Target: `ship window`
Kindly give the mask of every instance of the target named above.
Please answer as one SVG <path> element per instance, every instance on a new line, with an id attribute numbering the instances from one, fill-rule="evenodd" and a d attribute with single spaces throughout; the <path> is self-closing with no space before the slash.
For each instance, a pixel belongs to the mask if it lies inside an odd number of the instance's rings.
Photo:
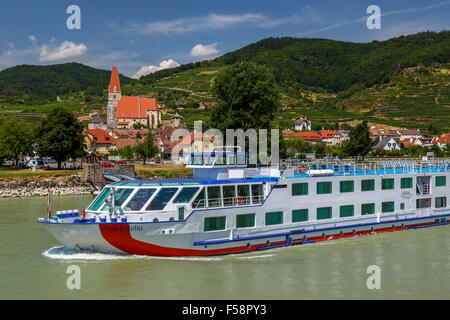
<path id="1" fill-rule="evenodd" d="M 118 209 L 125 201 L 134 190 L 135 189 L 129 188 L 117 188 L 116 191 L 114 198 L 114 205 L 115 209 Z M 105 204 L 101 209 L 101 211 L 108 211 L 109 209 L 109 207 L 107 203 L 105 203 Z"/>
<path id="2" fill-rule="evenodd" d="M 438 208 L 442 208 L 447 206 L 446 199 L 448 198 L 444 197 L 437 197 L 435 200 L 435 207 Z"/>
<path id="3" fill-rule="evenodd" d="M 411 178 L 401 178 L 401 188 L 404 189 L 408 188 L 412 188 L 413 183 L 413 179 Z"/>
<path id="4" fill-rule="evenodd" d="M 242 197 L 242 205 L 245 205 L 250 204 L 250 186 L 248 185 L 238 185 L 237 190 L 238 196 Z"/>
<path id="5" fill-rule="evenodd" d="M 174 201 L 174 203 L 187 203 L 191 201 L 191 200 L 195 194 L 199 189 L 199 187 L 184 187 L 177 196 Z"/>
<path id="6" fill-rule="evenodd" d="M 308 183 L 293 183 L 292 186 L 292 196 L 303 195 L 308 195 Z"/>
<path id="7" fill-rule="evenodd" d="M 369 180 L 362 180 L 361 183 L 361 191 L 371 191 L 375 190 L 375 180 L 371 179 Z"/>
<path id="8" fill-rule="evenodd" d="M 340 181 L 340 191 L 341 193 L 346 192 L 353 192 L 354 190 L 354 181 Z"/>
<path id="9" fill-rule="evenodd" d="M 368 203 L 366 204 L 362 204 L 361 207 L 361 215 L 365 215 L 374 214 L 375 212 L 375 204 L 373 203 Z"/>
<path id="10" fill-rule="evenodd" d="M 151 202 L 147 207 L 146 210 L 152 211 L 155 210 L 163 210 L 164 208 L 174 195 L 178 189 L 179 188 L 161 188 L 157 195 L 155 196 Z"/>
<path id="11" fill-rule="evenodd" d="M 226 217 L 224 216 L 220 216 L 222 217 L 206 217 L 204 220 L 204 231 L 210 231 L 221 230 L 225 230 L 226 221 Z"/>
<path id="12" fill-rule="evenodd" d="M 340 209 L 340 217 L 345 217 L 354 216 L 354 206 L 352 205 L 348 205 L 344 206 L 341 206 Z"/>
<path id="13" fill-rule="evenodd" d="M 282 224 L 283 222 L 283 212 L 279 211 L 281 212 L 267 212 L 265 216 L 266 221 L 265 224 L 268 225 Z"/>
<path id="14" fill-rule="evenodd" d="M 207 187 L 208 197 L 208 206 L 211 207 L 220 207 L 221 205 L 220 186 L 215 186 L 211 187 Z"/>
<path id="15" fill-rule="evenodd" d="M 427 208 L 431 207 L 431 198 L 426 198 L 424 199 L 417 199 L 416 202 L 416 208 Z"/>
<path id="16" fill-rule="evenodd" d="M 110 193 L 110 188 L 108 187 L 106 188 L 104 188 L 100 194 L 97 197 L 88 209 L 89 210 L 97 211 L 103 204 L 109 195 Z"/>
<path id="17" fill-rule="evenodd" d="M 292 222 L 295 222 L 308 221 L 308 209 L 299 209 L 297 210 L 293 210 L 292 213 Z"/>
<path id="18" fill-rule="evenodd" d="M 332 182 L 318 182 L 317 185 L 317 194 L 328 194 L 332 193 Z"/>
<path id="19" fill-rule="evenodd" d="M 253 213 L 251 214 L 245 214 L 237 215 L 236 218 L 236 228 L 254 227 L 255 225 L 255 214 Z"/>
<path id="20" fill-rule="evenodd" d="M 394 202 L 382 202 L 382 213 L 386 213 L 393 212 L 395 211 L 395 207 Z"/>
<path id="21" fill-rule="evenodd" d="M 223 198 L 224 206 L 233 206 L 235 203 L 235 199 L 236 195 L 235 186 L 233 185 L 224 185 L 222 188 L 223 194 Z"/>
<path id="22" fill-rule="evenodd" d="M 436 185 L 437 187 L 442 186 L 446 186 L 446 176 L 436 176 Z"/>
<path id="23" fill-rule="evenodd" d="M 138 191 L 132 198 L 128 203 L 124 209 L 124 211 L 138 211 L 142 209 L 142 208 L 156 190 L 155 188 L 143 188 Z"/>
<path id="24" fill-rule="evenodd" d="M 331 219 L 332 215 L 332 208 L 330 207 L 324 207 L 320 208 L 317 208 L 317 220 L 326 219 Z"/>
<path id="25" fill-rule="evenodd" d="M 203 188 L 202 190 L 195 199 L 192 203 L 192 208 L 205 208 L 205 189 Z"/>
<path id="26" fill-rule="evenodd" d="M 263 187 L 262 184 L 257 184 L 255 185 L 251 185 L 252 197 L 252 202 L 253 204 L 257 204 L 261 203 L 264 199 L 263 191 Z"/>
<path id="27" fill-rule="evenodd" d="M 394 189 L 394 179 L 392 178 L 388 178 L 390 179 L 382 179 L 382 190 L 389 190 Z"/>

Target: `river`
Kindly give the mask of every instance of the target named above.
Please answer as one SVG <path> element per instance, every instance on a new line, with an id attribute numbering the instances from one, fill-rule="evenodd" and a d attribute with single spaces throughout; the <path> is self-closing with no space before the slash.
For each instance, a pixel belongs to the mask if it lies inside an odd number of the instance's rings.
<path id="1" fill-rule="evenodd" d="M 381 234 L 318 244 L 312 244 L 269 250 L 263 252 L 199 258 L 163 258 L 115 255 L 65 250 L 36 220 L 46 215 L 46 197 L 0 199 L 0 213 L 2 221 L 0 228 L 0 299 L 195 299 L 417 299 L 450 299 L 450 226 L 445 226 Z M 51 198 L 53 211 L 67 209 L 83 209 L 92 200 L 92 196 L 60 196 Z M 80 276 L 80 289 L 68 289 L 67 281 L 71 274 L 66 271 L 72 266 L 78 268 Z M 374 265 L 378 272 L 378 287 L 369 290 L 367 283 Z"/>

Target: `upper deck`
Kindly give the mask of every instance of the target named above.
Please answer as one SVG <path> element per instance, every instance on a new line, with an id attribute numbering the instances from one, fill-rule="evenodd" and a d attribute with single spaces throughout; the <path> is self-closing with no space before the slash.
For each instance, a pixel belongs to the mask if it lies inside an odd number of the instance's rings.
<path id="1" fill-rule="evenodd" d="M 282 160 L 278 163 L 266 165 L 257 164 L 253 165 L 248 165 L 248 154 L 245 152 L 228 152 L 192 153 L 187 167 L 193 168 L 193 177 L 205 180 L 245 179 L 261 177 L 268 178 L 307 178 L 321 176 L 349 176 L 372 175 L 402 174 L 413 173 L 426 173 L 449 172 L 450 168 L 450 164 L 449 160 L 428 161 L 414 160 L 405 160 L 359 161 L 329 161 L 325 160 L 313 161 L 309 161 L 296 159 Z"/>

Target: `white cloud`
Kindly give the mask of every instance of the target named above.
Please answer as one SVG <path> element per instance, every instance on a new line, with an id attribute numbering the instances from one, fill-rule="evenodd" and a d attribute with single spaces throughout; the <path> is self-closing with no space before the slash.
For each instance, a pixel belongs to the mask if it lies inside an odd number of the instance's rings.
<path id="1" fill-rule="evenodd" d="M 127 27 L 120 27 L 114 23 L 109 26 L 122 32 L 145 34 L 146 35 L 162 33 L 163 34 L 180 33 L 184 33 L 200 31 L 215 30 L 224 29 L 238 25 L 244 24 L 261 28 L 270 28 L 289 23 L 296 23 L 302 20 L 303 18 L 296 15 L 279 19 L 273 19 L 261 13 L 250 13 L 230 15 L 210 13 L 210 14 L 203 16 L 181 18 L 172 20 L 165 20 L 148 23 L 138 23 L 129 21 Z"/>
<path id="2" fill-rule="evenodd" d="M 132 74 L 132 78 L 137 79 L 141 77 L 160 70 L 177 67 L 181 65 L 172 59 L 162 61 L 159 65 L 159 66 L 150 65 L 146 66 L 142 66 L 140 70 L 133 75 Z"/>
<path id="3" fill-rule="evenodd" d="M 31 42 L 34 48 L 35 46 L 36 48 L 37 43 L 37 39 L 34 35 L 30 35 L 29 38 L 29 39 Z"/>
<path id="4" fill-rule="evenodd" d="M 190 52 L 191 56 L 197 57 L 202 56 L 210 56 L 218 53 L 220 51 L 215 47 L 219 44 L 216 42 L 214 43 L 205 45 L 199 44 L 195 45 Z"/>
<path id="5" fill-rule="evenodd" d="M 42 62 L 55 61 L 82 56 L 87 50 L 87 46 L 81 43 L 77 44 L 69 41 L 65 41 L 56 47 L 54 46 L 50 47 L 47 45 L 42 45 L 40 49 L 40 61 Z"/>

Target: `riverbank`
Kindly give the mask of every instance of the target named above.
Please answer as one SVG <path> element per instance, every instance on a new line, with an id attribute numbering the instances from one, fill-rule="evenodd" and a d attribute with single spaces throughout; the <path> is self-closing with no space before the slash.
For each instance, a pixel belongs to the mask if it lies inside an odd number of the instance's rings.
<path id="1" fill-rule="evenodd" d="M 49 189 L 51 195 L 76 195 L 91 194 L 94 190 L 93 186 L 88 183 L 83 182 L 79 173 L 73 174 L 51 175 L 45 176 L 39 175 L 28 177 L 19 176 L 5 177 L 0 178 L 0 198 L 15 197 L 21 197 L 44 196 L 48 195 Z"/>

